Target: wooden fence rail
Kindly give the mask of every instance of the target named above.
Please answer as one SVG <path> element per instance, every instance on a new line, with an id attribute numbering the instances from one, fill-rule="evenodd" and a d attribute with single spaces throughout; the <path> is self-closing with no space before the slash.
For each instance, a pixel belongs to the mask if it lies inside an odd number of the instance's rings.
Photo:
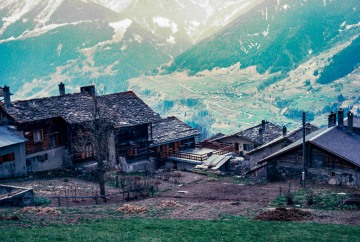
<path id="1" fill-rule="evenodd" d="M 122 195 L 124 201 L 125 199 L 125 195 L 127 194 L 129 199 L 130 194 L 140 194 L 143 192 L 155 193 L 158 189 L 155 187 L 150 187 L 148 188 L 143 188 L 131 190 L 126 190 L 121 192 L 109 194 L 107 194 L 104 196 L 99 195 L 83 196 L 60 196 L 62 195 L 54 196 L 36 196 L 36 198 L 55 199 L 57 199 L 58 205 L 59 206 L 61 206 L 61 199 L 73 199 L 76 201 L 77 199 L 81 200 L 82 199 L 94 199 L 97 205 L 99 203 L 99 199 L 104 199 L 117 196 Z"/>

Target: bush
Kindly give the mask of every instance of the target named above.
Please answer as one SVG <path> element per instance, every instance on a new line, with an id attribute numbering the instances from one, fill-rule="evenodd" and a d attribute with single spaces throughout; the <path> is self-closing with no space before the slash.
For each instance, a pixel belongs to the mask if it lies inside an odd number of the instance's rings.
<path id="1" fill-rule="evenodd" d="M 34 200 L 34 205 L 37 206 L 48 205 L 52 203 L 52 202 L 49 198 L 43 197 L 35 197 Z"/>
<path id="2" fill-rule="evenodd" d="M 310 206 L 314 204 L 314 192 L 310 190 L 306 195 L 305 194 L 307 206 Z"/>

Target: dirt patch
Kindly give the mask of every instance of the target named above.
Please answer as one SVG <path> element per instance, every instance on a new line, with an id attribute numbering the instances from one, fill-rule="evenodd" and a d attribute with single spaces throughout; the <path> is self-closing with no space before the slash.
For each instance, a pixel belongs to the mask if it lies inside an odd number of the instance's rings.
<path id="1" fill-rule="evenodd" d="M 312 219 L 312 215 L 310 212 L 294 208 L 286 209 L 288 208 L 277 208 L 274 210 L 267 211 L 260 213 L 257 217 L 256 215 L 255 220 L 274 221 L 299 221 L 308 220 Z"/>
<path id="2" fill-rule="evenodd" d="M 276 197 L 288 190 L 295 191 L 302 189 L 298 180 L 255 185 L 243 184 L 236 184 L 242 182 L 232 177 L 214 177 L 186 172 L 180 172 L 180 181 L 165 180 L 162 176 L 157 180 L 158 192 L 153 196 L 144 198 L 140 197 L 136 200 L 126 201 L 126 197 L 119 193 L 121 188 L 117 188 L 107 183 L 106 190 L 108 194 L 118 194 L 112 196 L 108 195 L 106 201 L 99 199 L 68 198 L 60 200 L 60 207 L 57 199 L 52 199 L 52 203 L 45 206 L 61 211 L 61 216 L 51 214 L 43 211 L 44 216 L 38 216 L 38 212 L 24 212 L 20 215 L 21 220 L 10 226 L 24 225 L 24 221 L 31 221 L 31 224 L 50 224 L 54 223 L 63 224 L 91 221 L 95 219 L 120 219 L 126 217 L 177 219 L 217 219 L 227 216 L 239 216 L 249 218 L 253 218 L 269 208 Z M 13 185 L 33 187 L 35 195 L 47 197 L 56 196 L 64 196 L 66 190 L 66 195 L 88 196 L 97 193 L 98 184 L 78 178 L 47 178 L 43 179 L 17 179 L 6 182 Z M 360 210 L 315 210 L 311 210 L 312 221 L 321 223 L 348 224 L 360 226 Z M 320 190 L 353 194 L 360 194 L 360 189 L 335 186 L 307 184 L 308 188 L 315 192 Z M 3 208 L 1 213 L 8 216 L 17 215 L 18 208 Z M 141 207 L 138 213 L 134 206 Z M 117 212 L 122 207 L 124 211 Z M 179 193 L 179 191 L 186 191 L 186 193 Z"/>

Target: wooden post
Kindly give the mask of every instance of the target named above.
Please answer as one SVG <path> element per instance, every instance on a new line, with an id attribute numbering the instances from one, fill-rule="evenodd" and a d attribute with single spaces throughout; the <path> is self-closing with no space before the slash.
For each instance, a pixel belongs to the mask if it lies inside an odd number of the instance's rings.
<path id="1" fill-rule="evenodd" d="M 116 175 L 116 187 L 119 187 L 119 177 L 120 176 Z"/>
<path id="2" fill-rule="evenodd" d="M 98 205 L 98 194 L 96 189 L 95 199 L 96 203 L 96 205 Z"/>
<path id="3" fill-rule="evenodd" d="M 304 111 L 302 114 L 302 126 L 303 136 L 302 153 L 303 158 L 302 161 L 302 174 L 301 178 L 302 184 L 303 189 L 305 186 L 305 171 L 306 153 L 306 148 L 305 144 L 306 140 L 305 141 L 306 132 L 305 128 L 306 124 L 306 114 Z"/>

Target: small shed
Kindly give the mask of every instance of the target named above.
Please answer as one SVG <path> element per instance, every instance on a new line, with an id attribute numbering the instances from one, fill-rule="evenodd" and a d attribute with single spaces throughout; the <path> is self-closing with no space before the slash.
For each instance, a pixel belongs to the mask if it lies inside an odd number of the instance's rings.
<path id="1" fill-rule="evenodd" d="M 14 131 L 10 128 L 6 126 L 0 126 L 0 178 L 9 178 L 13 177 L 26 176 L 27 172 L 25 156 L 25 145 L 26 139 L 20 136 Z"/>

